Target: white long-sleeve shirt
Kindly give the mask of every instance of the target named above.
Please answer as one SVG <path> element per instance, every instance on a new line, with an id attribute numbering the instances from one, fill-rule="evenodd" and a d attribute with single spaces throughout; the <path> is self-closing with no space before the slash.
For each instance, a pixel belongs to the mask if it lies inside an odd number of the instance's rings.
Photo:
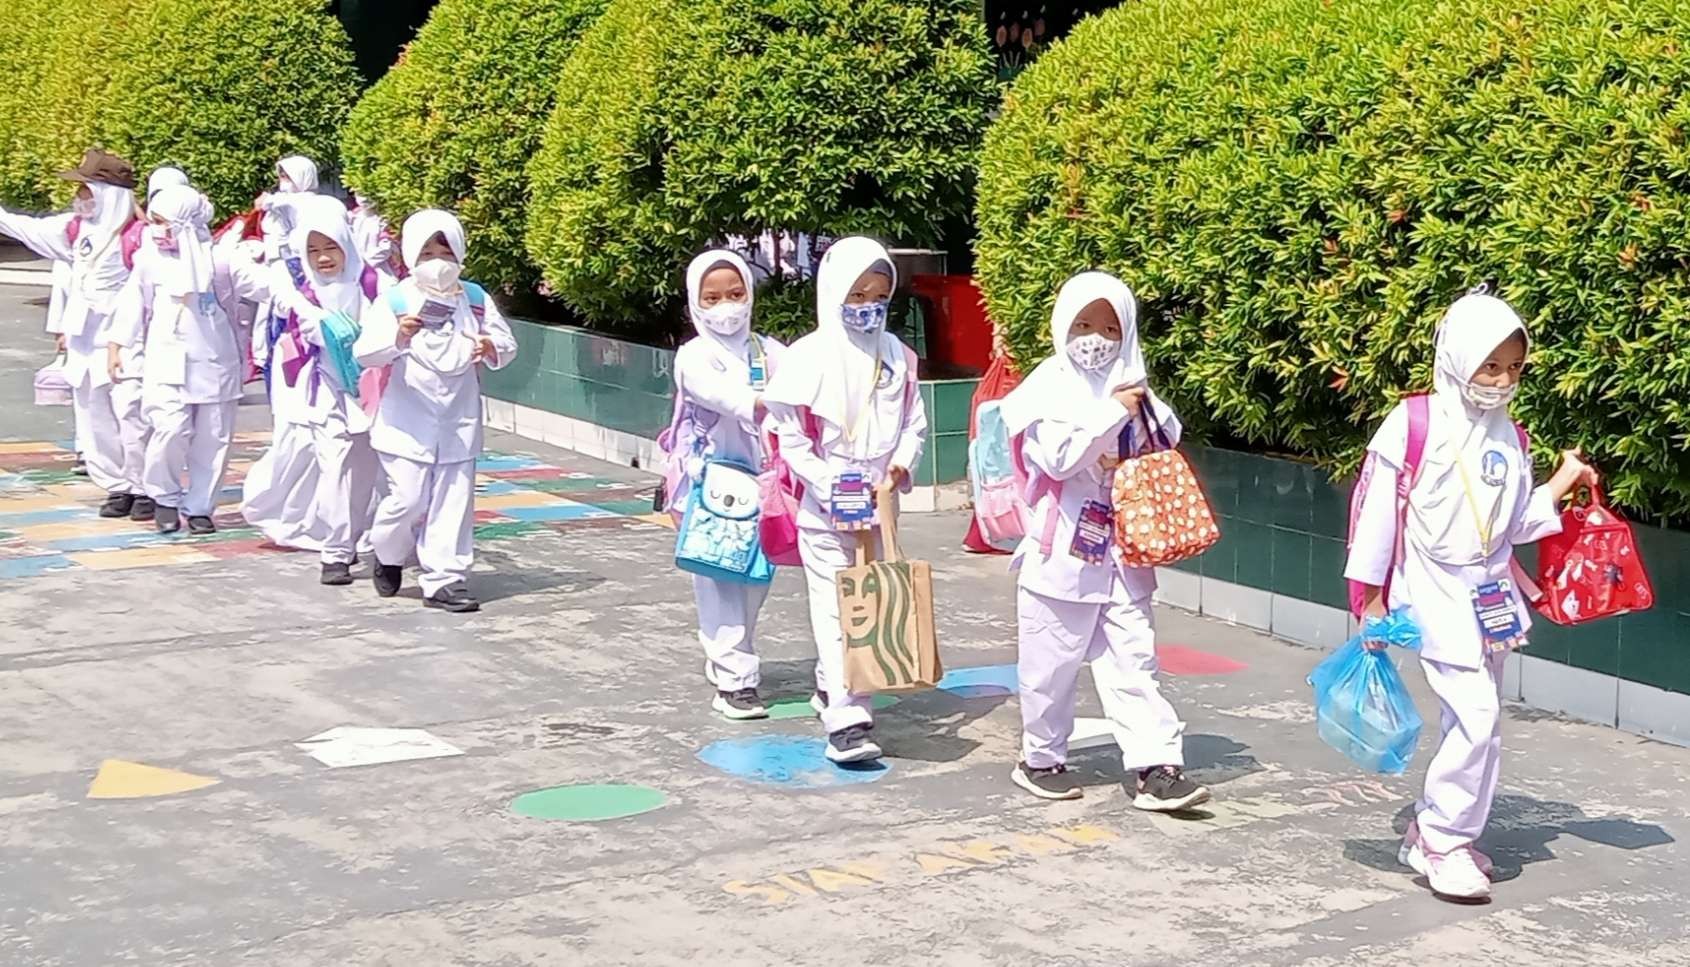
<path id="1" fill-rule="evenodd" d="M 385 296 L 367 309 L 353 353 L 365 367 L 392 366 L 391 374 L 370 431 L 370 444 L 376 451 L 421 463 L 453 463 L 476 459 L 481 450 L 483 435 L 478 367 L 502 368 L 514 359 L 518 348 L 509 326 L 490 298 L 485 302 L 485 321 L 475 318 L 467 295 L 460 294 L 453 321 L 439 330 L 422 328 L 403 347 L 398 344 L 399 321 Z M 415 313 L 425 299 L 413 279 L 406 279 L 395 288 L 408 313 Z M 494 355 L 478 363 L 469 360 L 481 335 L 493 342 Z"/>
<path id="2" fill-rule="evenodd" d="M 250 267 L 228 262 L 221 251 L 214 249 L 215 275 L 228 289 L 217 294 L 220 304 L 209 313 L 177 301 L 160 285 L 162 255 L 150 246 L 141 250 L 134 270 L 118 298 L 107 335 L 112 344 L 140 351 L 139 369 L 150 397 L 179 393 L 181 403 L 194 404 L 239 400 L 245 369 L 229 310 L 238 299 L 250 299 L 263 291 L 262 273 Z M 121 377 L 134 377 L 135 357 L 127 356 Z"/>

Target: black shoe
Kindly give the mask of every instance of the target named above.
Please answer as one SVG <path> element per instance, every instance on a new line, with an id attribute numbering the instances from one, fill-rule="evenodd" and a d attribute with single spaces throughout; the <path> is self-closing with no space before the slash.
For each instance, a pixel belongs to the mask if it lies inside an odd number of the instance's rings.
<path id="1" fill-rule="evenodd" d="M 209 535 L 215 533 L 217 529 L 211 517 L 203 515 L 190 515 L 187 520 L 189 533 L 198 536 Z"/>
<path id="2" fill-rule="evenodd" d="M 829 735 L 826 756 L 830 761 L 841 764 L 865 762 L 879 759 L 882 755 L 882 749 L 868 737 L 872 727 L 865 725 L 853 725 Z"/>
<path id="3" fill-rule="evenodd" d="M 1180 767 L 1169 765 L 1141 771 L 1138 780 L 1138 790 L 1133 804 L 1136 808 L 1147 811 L 1174 812 L 1185 810 L 1209 801 L 1211 795 L 1208 789 L 1187 778 Z"/>
<path id="4" fill-rule="evenodd" d="M 425 606 L 444 610 L 453 613 L 465 613 L 479 611 L 480 602 L 470 593 L 463 583 L 454 583 L 425 598 Z"/>
<path id="5" fill-rule="evenodd" d="M 719 690 L 712 702 L 712 708 L 729 720 L 738 721 L 767 718 L 768 714 L 764 704 L 755 688 L 745 688 L 732 691 Z"/>
<path id="6" fill-rule="evenodd" d="M 73 463 L 71 470 L 73 474 L 86 477 L 89 474 L 85 462 L 79 454 Z"/>
<path id="7" fill-rule="evenodd" d="M 818 690 L 812 694 L 809 704 L 816 718 L 820 718 L 828 703 L 828 697 L 825 692 Z"/>
<path id="8" fill-rule="evenodd" d="M 402 567 L 395 565 L 387 565 L 380 563 L 378 558 L 372 569 L 372 580 L 378 596 L 386 598 L 396 595 L 402 585 Z"/>
<path id="9" fill-rule="evenodd" d="M 164 505 L 155 505 L 154 522 L 159 533 L 174 533 L 180 530 L 181 524 L 178 508 Z"/>
<path id="10" fill-rule="evenodd" d="M 1082 798 L 1083 792 L 1072 774 L 1062 765 L 1045 768 L 1034 768 L 1021 761 L 1012 772 L 1012 782 L 1038 797 L 1047 800 L 1070 800 Z"/>
<path id="11" fill-rule="evenodd" d="M 131 513 L 136 499 L 135 495 L 127 493 L 111 493 L 99 510 L 99 517 L 112 519 L 128 517 Z"/>
<path id="12" fill-rule="evenodd" d="M 132 521 L 144 522 L 153 520 L 156 509 L 155 503 L 151 498 L 137 495 L 134 500 L 129 516 Z"/>
<path id="13" fill-rule="evenodd" d="M 353 581 L 350 571 L 350 566 L 345 563 L 328 563 L 322 565 L 321 570 L 320 584 L 328 586 L 343 586 L 350 585 Z"/>

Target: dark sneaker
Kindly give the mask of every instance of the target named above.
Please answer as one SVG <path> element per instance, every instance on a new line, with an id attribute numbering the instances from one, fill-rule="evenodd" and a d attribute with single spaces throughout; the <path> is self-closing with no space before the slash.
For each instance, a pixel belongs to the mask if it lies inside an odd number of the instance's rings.
<path id="1" fill-rule="evenodd" d="M 1012 782 L 1040 798 L 1048 800 L 1072 800 L 1082 798 L 1083 792 L 1073 775 L 1062 765 L 1045 768 L 1033 768 L 1022 762 L 1017 765 L 1012 774 Z"/>
<path id="2" fill-rule="evenodd" d="M 866 762 L 878 759 L 882 756 L 882 749 L 869 737 L 871 726 L 861 725 L 853 725 L 829 735 L 825 756 L 832 762 L 842 764 Z"/>
<path id="3" fill-rule="evenodd" d="M 814 715 L 819 718 L 823 713 L 828 703 L 828 698 L 825 692 L 818 690 L 812 694 L 809 703 Z"/>
<path id="4" fill-rule="evenodd" d="M 456 583 L 443 588 L 425 599 L 425 606 L 439 609 L 454 613 L 465 613 L 479 611 L 480 604 L 463 583 Z"/>
<path id="5" fill-rule="evenodd" d="M 99 516 L 107 519 L 126 518 L 131 514 L 136 499 L 135 495 L 127 493 L 111 493 L 99 510 Z"/>
<path id="6" fill-rule="evenodd" d="M 767 718 L 767 711 L 755 688 L 744 688 L 732 691 L 719 690 L 712 702 L 712 708 L 729 720 L 741 721 Z"/>
<path id="7" fill-rule="evenodd" d="M 89 475 L 85 462 L 79 454 L 72 465 L 71 472 L 76 475 L 85 477 Z"/>
<path id="8" fill-rule="evenodd" d="M 134 500 L 129 516 L 132 521 L 143 522 L 153 520 L 156 509 L 154 501 L 148 497 L 137 495 Z"/>
<path id="9" fill-rule="evenodd" d="M 188 529 L 191 534 L 199 536 L 209 535 L 215 533 L 217 529 L 211 517 L 202 515 L 190 515 L 187 519 Z"/>
<path id="10" fill-rule="evenodd" d="M 154 522 L 159 533 L 174 533 L 180 530 L 181 524 L 178 508 L 164 505 L 155 505 Z"/>
<path id="11" fill-rule="evenodd" d="M 1174 812 L 1185 810 L 1209 801 L 1211 795 L 1208 789 L 1187 778 L 1180 767 L 1169 765 L 1139 772 L 1137 794 L 1133 804 L 1136 808 L 1147 811 Z"/>
<path id="12" fill-rule="evenodd" d="M 343 586 L 350 585 L 353 581 L 349 565 L 345 563 L 329 563 L 322 565 L 321 571 L 320 584 L 328 586 Z"/>
<path id="13" fill-rule="evenodd" d="M 384 565 L 377 560 L 372 569 L 372 576 L 374 587 L 379 597 L 387 598 L 396 595 L 402 584 L 402 567 L 395 565 Z"/>

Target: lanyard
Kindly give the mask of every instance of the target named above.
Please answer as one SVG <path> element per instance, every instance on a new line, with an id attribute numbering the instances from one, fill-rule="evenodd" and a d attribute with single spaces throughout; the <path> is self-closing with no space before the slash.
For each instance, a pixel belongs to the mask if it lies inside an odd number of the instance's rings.
<path id="1" fill-rule="evenodd" d="M 847 417 L 844 433 L 847 444 L 853 447 L 862 428 L 863 419 L 874 409 L 874 398 L 878 383 L 882 359 L 881 354 L 884 342 L 877 334 L 875 356 L 869 379 L 868 392 L 855 418 Z M 848 413 L 850 400 L 849 394 L 846 401 Z"/>
<path id="2" fill-rule="evenodd" d="M 1462 456 L 1458 453 L 1455 461 L 1462 484 L 1467 504 L 1479 534 L 1481 544 L 1486 560 L 1490 557 L 1496 517 L 1500 509 L 1500 501 L 1493 509 L 1488 522 L 1480 512 Z"/>
<path id="3" fill-rule="evenodd" d="M 748 368 L 751 377 L 750 382 L 754 389 L 763 389 L 768 379 L 767 358 L 760 340 L 755 334 L 751 334 L 747 356 Z"/>

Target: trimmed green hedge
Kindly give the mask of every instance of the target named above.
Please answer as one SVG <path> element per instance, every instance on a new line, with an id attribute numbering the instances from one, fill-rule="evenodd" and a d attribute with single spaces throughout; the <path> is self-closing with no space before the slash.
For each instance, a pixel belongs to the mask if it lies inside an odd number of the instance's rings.
<path id="1" fill-rule="evenodd" d="M 561 76 L 558 102 L 529 171 L 532 198 L 527 244 L 551 288 L 595 324 L 609 328 L 648 326 L 654 313 L 678 304 L 685 261 L 716 237 L 780 228 L 830 234 L 869 233 L 912 244 L 932 242 L 946 218 L 967 210 L 985 117 L 996 97 L 979 9 L 969 0 L 796 0 L 778 4 L 748 0 L 616 0 L 581 40 Z M 798 322 L 759 315 L 779 328 Z"/>
<path id="2" fill-rule="evenodd" d="M 558 75 L 579 34 L 599 15 L 608 0 L 444 0 L 431 15 L 399 63 L 371 88 L 353 110 L 340 139 L 345 181 L 394 217 L 431 205 L 455 209 L 472 236 L 468 273 L 487 284 L 530 288 L 539 278 L 523 247 L 526 210 L 526 163 L 537 148 L 558 89 Z"/>
<path id="3" fill-rule="evenodd" d="M 224 213 L 247 206 L 258 192 L 273 184 L 275 161 L 288 154 L 305 154 L 326 165 L 335 158 L 338 131 L 361 87 L 347 37 L 323 0 L 156 0 L 144 4 L 112 54 L 110 87 L 94 130 L 111 149 L 127 155 L 143 171 L 162 164 L 179 164 Z"/>
<path id="4" fill-rule="evenodd" d="M 1517 410 L 1543 447 L 1583 444 L 1610 475 L 1613 496 L 1659 517 L 1690 515 L 1690 209 L 1690 56 L 1690 5 L 1678 0 L 1400 0 L 1142 0 L 1089 20 L 1019 78 L 987 140 L 980 177 L 978 267 L 989 306 L 1023 366 L 1044 355 L 1048 307 L 1067 274 L 1098 265 L 1118 272 L 1140 293 L 1149 354 L 1159 383 L 1198 429 L 1315 454 L 1341 470 L 1353 466 L 1373 425 L 1404 389 L 1429 386 L 1432 332 L 1444 307 L 1472 283 L 1492 278 L 1533 327 L 1536 351 Z"/>

